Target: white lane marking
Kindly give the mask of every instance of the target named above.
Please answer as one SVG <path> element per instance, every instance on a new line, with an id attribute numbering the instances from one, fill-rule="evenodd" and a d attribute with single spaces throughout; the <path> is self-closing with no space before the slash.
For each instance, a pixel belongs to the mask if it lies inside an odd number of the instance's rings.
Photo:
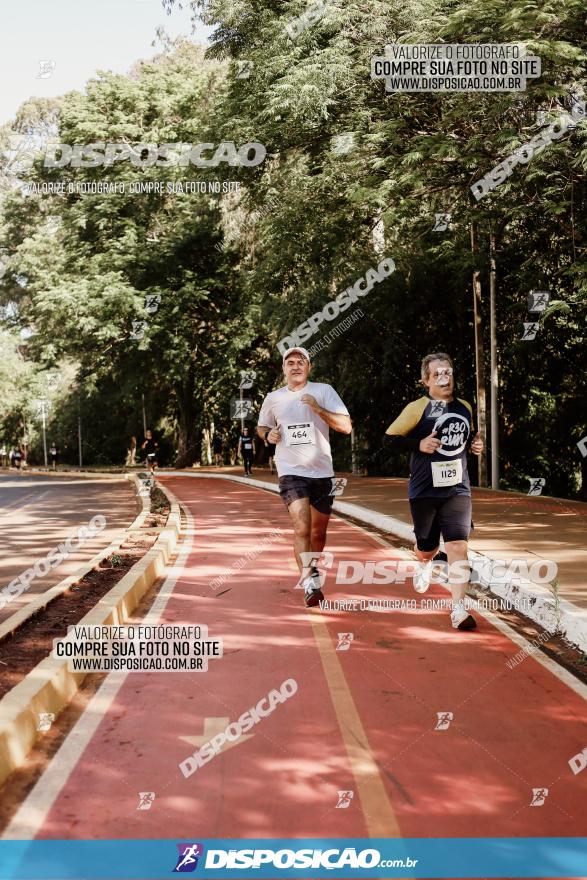
<path id="1" fill-rule="evenodd" d="M 33 839 L 43 825 L 50 810 L 91 740 L 103 718 L 110 708 L 127 676 L 128 672 L 112 672 L 106 678 L 49 764 L 47 768 L 22 804 L 2 835 L 2 840 L 24 840 Z M 195 531 L 193 518 L 186 507 L 180 504 L 186 516 L 186 532 L 178 556 L 143 622 L 146 626 L 158 623 L 172 594 L 192 548 Z M 167 490 L 172 501 L 177 501 L 172 493 Z"/>

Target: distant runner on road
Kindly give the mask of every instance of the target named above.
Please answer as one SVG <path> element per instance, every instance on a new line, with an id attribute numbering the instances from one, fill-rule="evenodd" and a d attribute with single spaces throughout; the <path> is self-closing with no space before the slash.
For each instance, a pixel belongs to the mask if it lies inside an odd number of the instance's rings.
<path id="1" fill-rule="evenodd" d="M 157 466 L 158 444 L 154 438 L 151 430 L 147 430 L 145 440 L 140 448 L 144 451 L 146 458 L 146 463 L 151 472 L 154 472 L 155 467 Z"/>
<path id="2" fill-rule="evenodd" d="M 17 470 L 21 472 L 21 465 L 24 461 L 24 455 L 23 451 L 20 447 L 16 447 L 13 452 L 12 461 L 14 466 Z"/>
<path id="3" fill-rule="evenodd" d="M 476 621 L 464 606 L 468 564 L 468 539 L 472 521 L 471 489 L 467 467 L 467 449 L 478 455 L 483 451 L 483 442 L 478 434 L 473 438 L 473 418 L 471 404 L 454 396 L 453 364 L 448 354 L 438 352 L 425 356 L 421 366 L 421 382 L 427 389 L 428 394 L 407 405 L 386 431 L 396 448 L 411 452 L 409 498 L 416 540 L 415 553 L 423 568 L 414 578 L 414 587 L 419 592 L 425 592 L 430 584 L 441 534 L 444 540 L 449 570 L 449 584 L 452 595 L 451 623 L 453 627 L 462 630 L 476 628 Z"/>
<path id="4" fill-rule="evenodd" d="M 239 438 L 237 453 L 237 457 L 242 455 L 245 475 L 251 475 L 252 469 L 251 471 L 254 454 L 254 440 L 250 433 L 249 428 L 245 426 Z"/>
<path id="5" fill-rule="evenodd" d="M 283 356 L 283 368 L 286 381 L 285 386 L 267 395 L 262 405 L 257 431 L 263 440 L 276 445 L 275 462 L 279 479 L 280 494 L 289 512 L 294 530 L 294 551 L 300 574 L 298 585 L 304 588 L 306 606 L 314 606 L 324 599 L 316 563 L 324 548 L 333 499 L 331 492 L 334 473 L 329 438 L 329 428 L 348 435 L 352 429 L 351 420 L 347 409 L 335 390 L 329 384 L 309 382 L 308 377 L 311 369 L 310 356 L 306 349 L 297 347 L 286 351 Z"/>
<path id="6" fill-rule="evenodd" d="M 223 462 L 224 440 L 223 435 L 219 432 L 215 432 L 212 444 L 212 448 L 214 457 L 214 464 L 218 467 L 222 466 Z"/>

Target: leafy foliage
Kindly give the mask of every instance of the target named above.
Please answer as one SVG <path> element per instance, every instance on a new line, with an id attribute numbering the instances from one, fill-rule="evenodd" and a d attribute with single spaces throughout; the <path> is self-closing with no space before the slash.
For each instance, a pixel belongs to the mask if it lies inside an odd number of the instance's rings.
<path id="1" fill-rule="evenodd" d="M 484 345 L 487 355 L 488 239 L 493 231 L 497 244 L 500 453 L 504 486 L 526 490 L 528 476 L 545 476 L 548 494 L 573 496 L 579 492 L 581 459 L 575 444 L 587 433 L 583 331 L 587 285 L 586 197 L 587 129 L 585 121 L 513 172 L 497 189 L 476 203 L 469 186 L 537 132 L 536 110 L 561 113 L 570 92 L 583 94 L 585 49 L 584 9 L 578 0 L 534 4 L 497 0 L 330 1 L 320 19 L 292 40 L 285 25 L 307 8 L 303 0 L 191 0 L 192 10 L 216 28 L 208 52 L 181 40 L 152 61 L 138 63 L 128 76 L 100 73 L 83 94 L 72 93 L 51 104 L 24 105 L 14 123 L 18 132 L 41 132 L 57 125 L 61 142 L 262 142 L 268 151 L 264 164 L 254 168 L 134 168 L 126 162 L 100 169 L 42 169 L 38 161 L 26 179 L 149 180 L 192 179 L 238 180 L 241 191 L 219 195 L 104 195 L 24 197 L 16 190 L 2 199 L 1 238 L 10 260 L 1 295 L 18 310 L 6 323 L 34 329 L 24 348 L 31 369 L 46 369 L 67 358 L 78 365 L 74 396 L 62 400 L 64 431 L 71 431 L 72 400 L 83 401 L 100 454 L 121 461 L 126 435 L 140 431 L 139 393 L 145 392 L 150 420 L 165 434 L 181 465 L 201 457 L 203 433 L 218 425 L 230 432 L 229 400 L 238 394 L 238 370 L 256 369 L 255 402 L 280 381 L 276 342 L 387 255 L 395 259 L 396 272 L 358 303 L 365 317 L 319 352 L 313 377 L 333 382 L 353 414 L 359 465 L 372 473 L 405 473 L 405 464 L 382 448 L 382 433 L 399 409 L 418 393 L 419 361 L 430 350 L 449 350 L 455 357 L 462 397 L 475 399 L 475 360 L 471 282 L 473 269 L 482 273 Z M 382 81 L 370 79 L 370 59 L 389 42 L 521 42 L 542 59 L 542 76 L 521 93 L 386 93 Z M 549 290 L 553 298 L 534 343 L 521 340 L 529 290 Z M 336 443 L 337 466 L 350 467 L 348 440 Z M 145 294 L 161 294 L 161 305 L 154 316 L 144 312 Z M 144 340 L 131 340 L 132 320 L 149 320 Z M 452 215 L 446 232 L 433 231 L 436 213 Z M 479 249 L 471 253 L 471 225 L 477 229 Z"/>

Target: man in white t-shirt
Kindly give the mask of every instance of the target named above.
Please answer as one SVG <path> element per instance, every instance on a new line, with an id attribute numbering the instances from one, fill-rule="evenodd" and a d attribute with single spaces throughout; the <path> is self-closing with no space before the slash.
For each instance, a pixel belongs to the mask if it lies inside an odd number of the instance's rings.
<path id="1" fill-rule="evenodd" d="M 311 369 L 310 356 L 306 349 L 297 347 L 286 351 L 283 357 L 283 371 L 288 384 L 266 396 L 261 409 L 257 432 L 262 439 L 276 445 L 275 461 L 279 478 L 280 494 L 289 511 L 294 530 L 294 552 L 300 572 L 299 585 L 304 587 L 306 606 L 315 606 L 324 598 L 320 588 L 320 577 L 315 563 L 323 551 L 333 499 L 331 494 L 334 476 L 329 438 L 329 428 L 350 435 L 352 427 L 348 410 L 334 389 L 329 384 L 309 382 L 308 377 Z"/>

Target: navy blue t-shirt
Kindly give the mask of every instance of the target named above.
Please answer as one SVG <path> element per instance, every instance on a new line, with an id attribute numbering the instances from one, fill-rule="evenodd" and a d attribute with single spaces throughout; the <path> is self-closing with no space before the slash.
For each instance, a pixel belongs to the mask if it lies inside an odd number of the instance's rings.
<path id="1" fill-rule="evenodd" d="M 407 405 L 398 417 L 386 430 L 388 435 L 412 438 L 418 442 L 427 437 L 435 430 L 441 445 L 434 453 L 423 453 L 416 447 L 412 452 L 410 462 L 409 498 L 434 497 L 448 497 L 454 495 L 471 495 L 467 463 L 467 450 L 473 431 L 472 409 L 466 401 L 456 398 L 449 402 L 434 400 L 426 395 Z M 433 468 L 438 482 L 450 483 L 462 468 L 461 479 L 451 485 L 433 485 Z M 433 463 L 439 463 L 435 468 Z"/>

